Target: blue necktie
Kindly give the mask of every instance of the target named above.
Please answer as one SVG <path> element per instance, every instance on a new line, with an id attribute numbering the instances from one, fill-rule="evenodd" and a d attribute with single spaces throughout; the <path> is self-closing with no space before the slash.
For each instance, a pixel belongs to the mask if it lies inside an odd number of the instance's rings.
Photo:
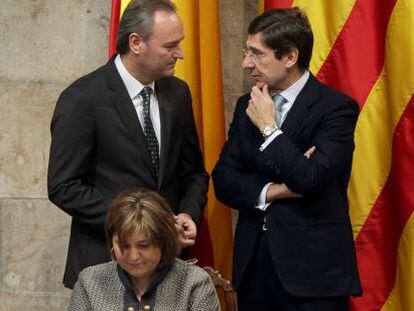
<path id="1" fill-rule="evenodd" d="M 274 101 L 276 113 L 276 124 L 278 128 L 280 128 L 282 120 L 282 105 L 286 103 L 286 99 L 281 95 L 280 94 L 276 94 L 274 97 Z"/>
<path id="2" fill-rule="evenodd" d="M 152 165 L 156 175 L 158 178 L 159 168 L 159 146 L 158 142 L 153 126 L 150 115 L 150 100 L 152 89 L 146 85 L 140 93 L 143 100 L 144 125 L 144 132 L 147 146 L 150 156 Z"/>

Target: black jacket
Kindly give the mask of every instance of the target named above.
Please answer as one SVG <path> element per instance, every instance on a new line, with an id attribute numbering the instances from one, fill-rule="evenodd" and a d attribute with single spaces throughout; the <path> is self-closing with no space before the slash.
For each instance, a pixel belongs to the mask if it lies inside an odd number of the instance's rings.
<path id="1" fill-rule="evenodd" d="M 296 99 L 281 128 L 283 133 L 274 139 L 262 153 L 259 148 L 263 141 L 262 135 L 249 119 L 245 112 L 250 98 L 248 93 L 241 97 L 237 104 L 227 141 L 223 149 L 219 160 L 212 174 L 216 195 L 226 205 L 239 210 L 239 217 L 236 231 L 234 249 L 234 284 L 239 285 L 252 254 L 257 236 L 261 229 L 264 214 L 267 220 L 269 247 L 274 267 L 285 289 L 294 296 L 313 297 L 352 295 L 359 294 L 361 289 L 356 263 L 352 231 L 348 213 L 347 189 L 354 147 L 353 135 L 358 113 L 358 107 L 355 101 L 343 94 L 333 90 L 320 83 L 311 75 Z M 274 201 L 264 212 L 254 207 L 264 186 L 269 182 L 284 183 L 292 190 L 304 196 L 300 198 L 288 199 Z M 316 152 L 309 160 L 304 157 L 304 152 L 312 146 L 316 146 Z"/>
<path id="2" fill-rule="evenodd" d="M 173 77 L 156 81 L 155 88 L 159 104 L 161 127 L 161 149 L 159 179 L 157 180 L 153 171 L 143 132 L 135 109 L 124 84 L 114 64 L 113 58 L 106 65 L 76 81 L 65 90 L 58 99 L 51 123 L 52 140 L 50 153 L 48 177 L 48 189 L 49 199 L 56 205 L 72 217 L 71 233 L 64 282 L 66 286 L 72 287 L 80 271 L 87 266 L 109 261 L 104 232 L 104 223 L 109 204 L 118 192 L 129 187 L 143 187 L 158 191 L 167 199 L 176 214 L 183 212 L 190 214 L 197 224 L 200 221 L 207 198 L 208 176 L 204 168 L 193 116 L 191 95 L 185 82 Z"/>

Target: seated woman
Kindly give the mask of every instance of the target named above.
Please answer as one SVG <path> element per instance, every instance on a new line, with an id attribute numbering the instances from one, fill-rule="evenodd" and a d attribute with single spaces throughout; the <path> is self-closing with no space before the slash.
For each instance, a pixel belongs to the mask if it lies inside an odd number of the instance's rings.
<path id="1" fill-rule="evenodd" d="M 173 214 L 165 200 L 155 192 L 143 189 L 131 189 L 120 193 L 112 203 L 106 221 L 106 231 L 107 239 L 114 261 L 86 268 L 80 274 L 72 293 L 69 309 L 74 311 L 87 310 L 111 311 L 122 310 L 132 311 L 145 310 L 167 311 L 176 310 L 219 310 L 219 303 L 212 281 L 204 270 L 195 265 L 191 265 L 177 258 L 180 250 Z"/>

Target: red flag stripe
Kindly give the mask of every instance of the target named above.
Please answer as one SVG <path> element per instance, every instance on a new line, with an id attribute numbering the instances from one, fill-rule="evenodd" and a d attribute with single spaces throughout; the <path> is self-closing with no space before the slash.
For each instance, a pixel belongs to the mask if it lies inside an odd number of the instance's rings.
<path id="1" fill-rule="evenodd" d="M 414 171 L 412 167 L 414 156 L 414 142 L 412 135 L 414 131 L 414 95 L 413 95 L 398 123 L 394 135 L 392 151 L 392 160 L 390 174 L 384 187 L 373 207 L 369 216 L 355 241 L 358 258 L 358 265 L 364 291 L 364 296 L 351 300 L 351 310 L 380 310 L 388 297 L 394 285 L 396 274 L 397 250 L 400 237 L 405 226 L 414 209 Z"/>
<path id="2" fill-rule="evenodd" d="M 189 248 L 189 258 L 194 258 L 198 259 L 198 265 L 202 267 L 206 266 L 215 267 L 214 255 L 212 242 L 208 224 L 204 216 L 201 221 L 200 227 L 199 227 L 195 245 Z"/>
<path id="3" fill-rule="evenodd" d="M 349 16 L 327 58 L 318 73 L 317 78 L 321 81 L 354 97 L 362 108 L 366 99 L 382 70 L 385 58 L 385 44 L 387 27 L 393 9 L 397 1 L 393 0 L 377 1 L 379 0 L 357 0 Z"/>
<path id="4" fill-rule="evenodd" d="M 291 7 L 293 2 L 293 0 L 266 0 L 264 6 L 264 10 L 268 10 L 272 8 L 282 8 Z"/>
<path id="5" fill-rule="evenodd" d="M 112 0 L 111 13 L 110 25 L 109 46 L 108 52 L 109 56 L 109 58 L 116 53 L 116 48 L 117 30 L 120 18 L 120 12 L 121 0 Z"/>

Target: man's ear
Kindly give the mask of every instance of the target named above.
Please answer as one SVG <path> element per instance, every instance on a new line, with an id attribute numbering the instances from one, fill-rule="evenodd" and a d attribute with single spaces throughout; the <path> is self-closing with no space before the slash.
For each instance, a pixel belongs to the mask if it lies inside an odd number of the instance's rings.
<path id="1" fill-rule="evenodd" d="M 292 50 L 284 54 L 282 58 L 285 64 L 286 68 L 291 68 L 296 64 L 298 59 L 299 53 L 298 49 L 294 48 Z"/>
<path id="2" fill-rule="evenodd" d="M 128 40 L 129 38 L 129 43 L 130 51 L 135 54 L 138 55 L 139 55 L 142 49 L 143 42 L 142 37 L 138 34 L 134 32 L 130 34 Z"/>

